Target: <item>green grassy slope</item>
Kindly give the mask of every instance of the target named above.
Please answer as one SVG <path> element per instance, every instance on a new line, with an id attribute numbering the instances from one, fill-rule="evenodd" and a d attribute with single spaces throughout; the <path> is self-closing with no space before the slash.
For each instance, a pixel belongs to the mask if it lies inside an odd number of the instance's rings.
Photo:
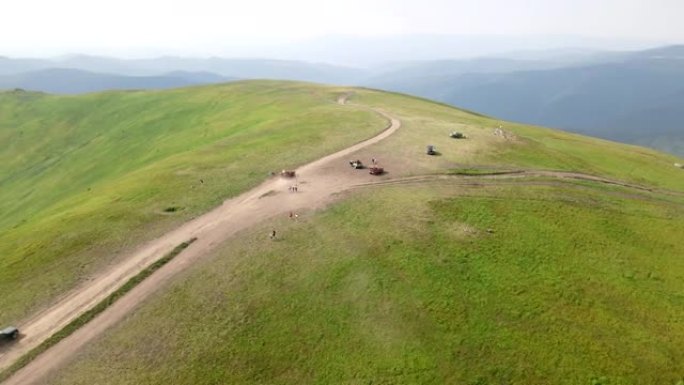
<path id="1" fill-rule="evenodd" d="M 209 170 L 215 170 L 210 179 L 240 176 L 243 189 L 283 162 L 315 154 L 300 150 L 297 127 L 316 112 L 325 123 L 335 115 L 343 122 L 301 128 L 318 141 L 316 153 L 329 152 L 384 125 L 382 121 L 361 106 L 379 107 L 403 120 L 402 129 L 384 141 L 360 152 L 364 159 L 374 156 L 389 170 L 389 176 L 447 174 L 459 169 L 546 169 L 583 172 L 680 193 L 652 192 L 588 182 L 572 182 L 549 178 L 502 180 L 453 178 L 422 184 L 371 187 L 350 192 L 324 212 L 304 213 L 296 223 L 285 218 L 242 233 L 224 244 L 215 254 L 186 272 L 52 378 L 53 384 L 164 384 L 169 383 L 224 384 L 228 383 L 271 384 L 315 383 L 612 384 L 675 383 L 684 377 L 680 364 L 684 359 L 683 244 L 680 240 L 684 217 L 684 172 L 672 166 L 678 159 L 648 150 L 545 129 L 506 123 L 411 97 L 356 89 L 351 106 L 343 107 L 332 104 L 338 89 L 290 83 L 254 82 L 234 85 L 145 94 L 165 101 L 177 92 L 186 100 L 199 91 L 219 93 L 238 86 L 232 101 L 214 111 L 219 114 L 242 102 L 233 115 L 237 122 L 262 113 L 261 108 L 275 108 L 259 134 L 234 143 L 218 139 L 185 156 L 175 155 L 139 169 L 122 179 L 129 188 L 125 202 L 138 202 L 152 218 L 147 226 L 161 233 L 172 218 L 176 221 L 203 208 L 183 198 L 200 187 L 187 188 L 181 193 L 155 190 L 147 169 L 159 170 L 163 182 L 194 172 L 177 183 L 191 185 Z M 258 157 L 252 141 L 290 154 L 266 167 L 241 157 Z M 134 227 L 100 235 L 101 251 L 110 252 L 109 245 L 133 245 L 122 240 Z M 204 200 L 206 209 L 234 191 L 221 186 Z M 117 191 L 100 200 L 103 213 L 124 194 Z M 275 224 L 283 238 L 276 242 L 264 241 L 263 234 Z M 40 214 L 68 212 L 69 205 L 47 206 Z M 97 223 L 108 226 L 136 211 L 130 210 Z M 426 144 L 435 144 L 442 155 L 433 157 L 423 155 Z M 453 140 L 447 136 L 452 129 L 467 133 L 468 140 Z M 296 135 L 272 138 L 283 124 Z M 191 141 L 203 131 L 189 127 L 183 139 Z M 146 159 L 149 149 L 126 158 L 133 163 Z M 185 208 L 172 216 L 159 212 L 172 205 Z M 126 98 L 130 95 L 117 93 L 88 96 Z M 501 123 L 508 137 L 492 135 Z M 199 157 L 211 165 L 188 167 Z M 225 158 L 212 151 L 219 147 L 232 154 Z M 82 204 L 79 193 L 65 202 Z M 350 134 L 339 127 L 361 127 Z M 145 205 L 134 199 L 138 196 L 149 197 Z M 27 229 L 23 240 L 33 239 Z"/>
<path id="2" fill-rule="evenodd" d="M 75 97 L 62 97 L 20 92 L 0 93 L 0 227 L 0 324 L 16 323 L 83 279 L 141 243 L 218 204 L 223 200 L 263 181 L 269 171 L 287 168 L 312 160 L 371 136 L 385 127 L 385 121 L 371 112 L 335 104 L 337 94 L 333 89 L 293 83 L 263 82 L 242 82 L 234 84 L 159 92 L 114 92 Z"/>
<path id="3" fill-rule="evenodd" d="M 677 241 L 684 222 L 684 202 L 637 195 L 628 190 L 569 184 L 559 186 L 509 185 L 466 187 L 443 181 L 439 185 L 386 187 L 359 192 L 326 211 L 296 223 L 278 223 L 283 239 L 278 242 L 263 242 L 264 227 L 225 244 L 215 258 L 192 271 L 81 355 L 80 359 L 57 377 L 52 384 L 154 384 L 177 383 L 208 384 L 240 383 L 391 384 L 419 383 L 490 384 L 674 384 L 684 374 L 680 365 L 684 360 L 683 296 L 684 244 Z"/>

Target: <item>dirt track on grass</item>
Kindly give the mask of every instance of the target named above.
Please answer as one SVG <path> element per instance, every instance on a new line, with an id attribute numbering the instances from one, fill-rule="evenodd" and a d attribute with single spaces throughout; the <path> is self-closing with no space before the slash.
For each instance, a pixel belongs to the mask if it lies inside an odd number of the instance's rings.
<path id="1" fill-rule="evenodd" d="M 671 190 L 659 189 L 588 174 L 567 171 L 541 170 L 531 170 L 497 171 L 470 175 L 464 174 L 448 174 L 422 175 L 411 177 L 392 179 L 381 181 L 376 181 L 366 184 L 362 184 L 354 187 L 386 185 L 409 184 L 423 183 L 427 181 L 457 179 L 465 181 L 469 180 L 478 183 L 475 181 L 498 180 L 509 180 L 539 178 L 550 178 L 560 180 L 568 180 L 585 181 L 628 188 L 645 192 L 652 192 L 670 195 L 684 195 L 680 192 Z"/>

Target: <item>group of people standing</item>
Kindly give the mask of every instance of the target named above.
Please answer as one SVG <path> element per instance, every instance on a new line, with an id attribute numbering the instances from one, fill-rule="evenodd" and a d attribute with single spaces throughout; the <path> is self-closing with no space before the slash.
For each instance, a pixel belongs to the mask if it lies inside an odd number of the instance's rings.
<path id="1" fill-rule="evenodd" d="M 293 212 L 294 211 L 290 211 L 289 214 L 289 219 L 293 220 L 297 220 L 299 216 L 298 214 Z M 274 229 L 269 233 L 269 238 L 274 241 L 277 237 L 277 233 L 275 229 Z M 289 192 L 298 192 L 298 185 L 296 184 L 288 187 Z M 376 165 L 377 163 L 377 159 L 373 157 L 371 160 L 372 165 Z M 273 172 L 270 174 L 275 175 Z"/>

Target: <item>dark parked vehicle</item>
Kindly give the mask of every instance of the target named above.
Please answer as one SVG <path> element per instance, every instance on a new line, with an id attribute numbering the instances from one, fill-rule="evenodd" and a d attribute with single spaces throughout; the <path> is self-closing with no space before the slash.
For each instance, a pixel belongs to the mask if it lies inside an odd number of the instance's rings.
<path id="1" fill-rule="evenodd" d="M 10 326 L 0 330 L 0 339 L 5 340 L 14 340 L 18 338 L 19 336 L 19 331 L 16 327 Z"/>
<path id="2" fill-rule="evenodd" d="M 384 174 L 384 168 L 375 166 L 371 167 L 370 166 L 369 173 L 372 175 L 380 175 Z"/>
<path id="3" fill-rule="evenodd" d="M 437 153 L 434 146 L 432 145 L 428 145 L 426 151 L 427 154 L 430 155 L 436 155 Z"/>

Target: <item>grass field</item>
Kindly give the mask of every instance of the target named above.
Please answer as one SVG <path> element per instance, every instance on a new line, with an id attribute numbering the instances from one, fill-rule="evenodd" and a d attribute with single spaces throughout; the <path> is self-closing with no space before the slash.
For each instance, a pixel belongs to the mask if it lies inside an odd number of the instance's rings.
<path id="1" fill-rule="evenodd" d="M 62 97 L 20 92 L 0 92 L 0 185 L 0 325 L 16 323 L 141 243 L 263 181 L 269 171 L 292 167 L 315 159 L 373 135 L 385 127 L 385 120 L 368 111 L 335 104 L 337 93 L 334 89 L 293 83 L 263 82 L 243 82 L 221 86 L 203 87 L 160 92 L 114 92 L 75 97 Z"/>
<path id="2" fill-rule="evenodd" d="M 262 228 L 231 241 L 211 260 L 186 275 L 80 356 L 76 363 L 56 377 L 52 384 L 154 384 L 177 383 L 208 384 L 244 383 L 249 384 L 369 384 L 419 383 L 498 384 L 674 384 L 684 376 L 684 298 L 681 294 L 684 289 L 684 244 L 677 241 L 684 222 L 683 201 L 633 195 L 630 190 L 589 185 L 459 187 L 446 182 L 436 185 L 373 188 L 350 196 L 323 213 L 308 216 L 300 223 L 280 223 L 284 237 L 278 242 L 264 242 Z"/>
<path id="3" fill-rule="evenodd" d="M 673 166 L 677 158 L 645 149 L 546 129 L 508 123 L 415 98 L 363 89 L 354 90 L 350 105 L 340 106 L 334 101 L 344 89 L 297 83 L 256 81 L 159 92 L 122 92 L 66 97 L 21 93 L 0 93 L 0 140 L 11 145 L 0 149 L 0 293 L 0 325 L 21 319 L 140 244 L 264 180 L 268 172 L 304 163 L 378 133 L 387 123 L 366 107 L 379 108 L 401 119 L 403 128 L 385 140 L 359 152 L 362 159 L 378 158 L 390 177 L 453 174 L 440 182 L 369 187 L 346 193 L 325 211 L 303 213 L 298 222 L 284 219 L 241 233 L 157 294 L 53 377 L 52 384 L 229 384 L 332 384 L 450 383 L 468 384 L 674 384 L 684 379 L 684 244 L 680 237 L 684 221 L 684 171 Z M 584 181 L 563 181 L 548 177 L 478 181 L 478 174 L 521 169 L 544 169 L 586 173 L 676 192 L 639 190 Z M 266 243 L 263 236 L 274 225 L 282 239 Z M 425 156 L 427 144 L 435 144 L 440 156 Z M 453 140 L 450 131 L 463 131 L 469 139 Z"/>

